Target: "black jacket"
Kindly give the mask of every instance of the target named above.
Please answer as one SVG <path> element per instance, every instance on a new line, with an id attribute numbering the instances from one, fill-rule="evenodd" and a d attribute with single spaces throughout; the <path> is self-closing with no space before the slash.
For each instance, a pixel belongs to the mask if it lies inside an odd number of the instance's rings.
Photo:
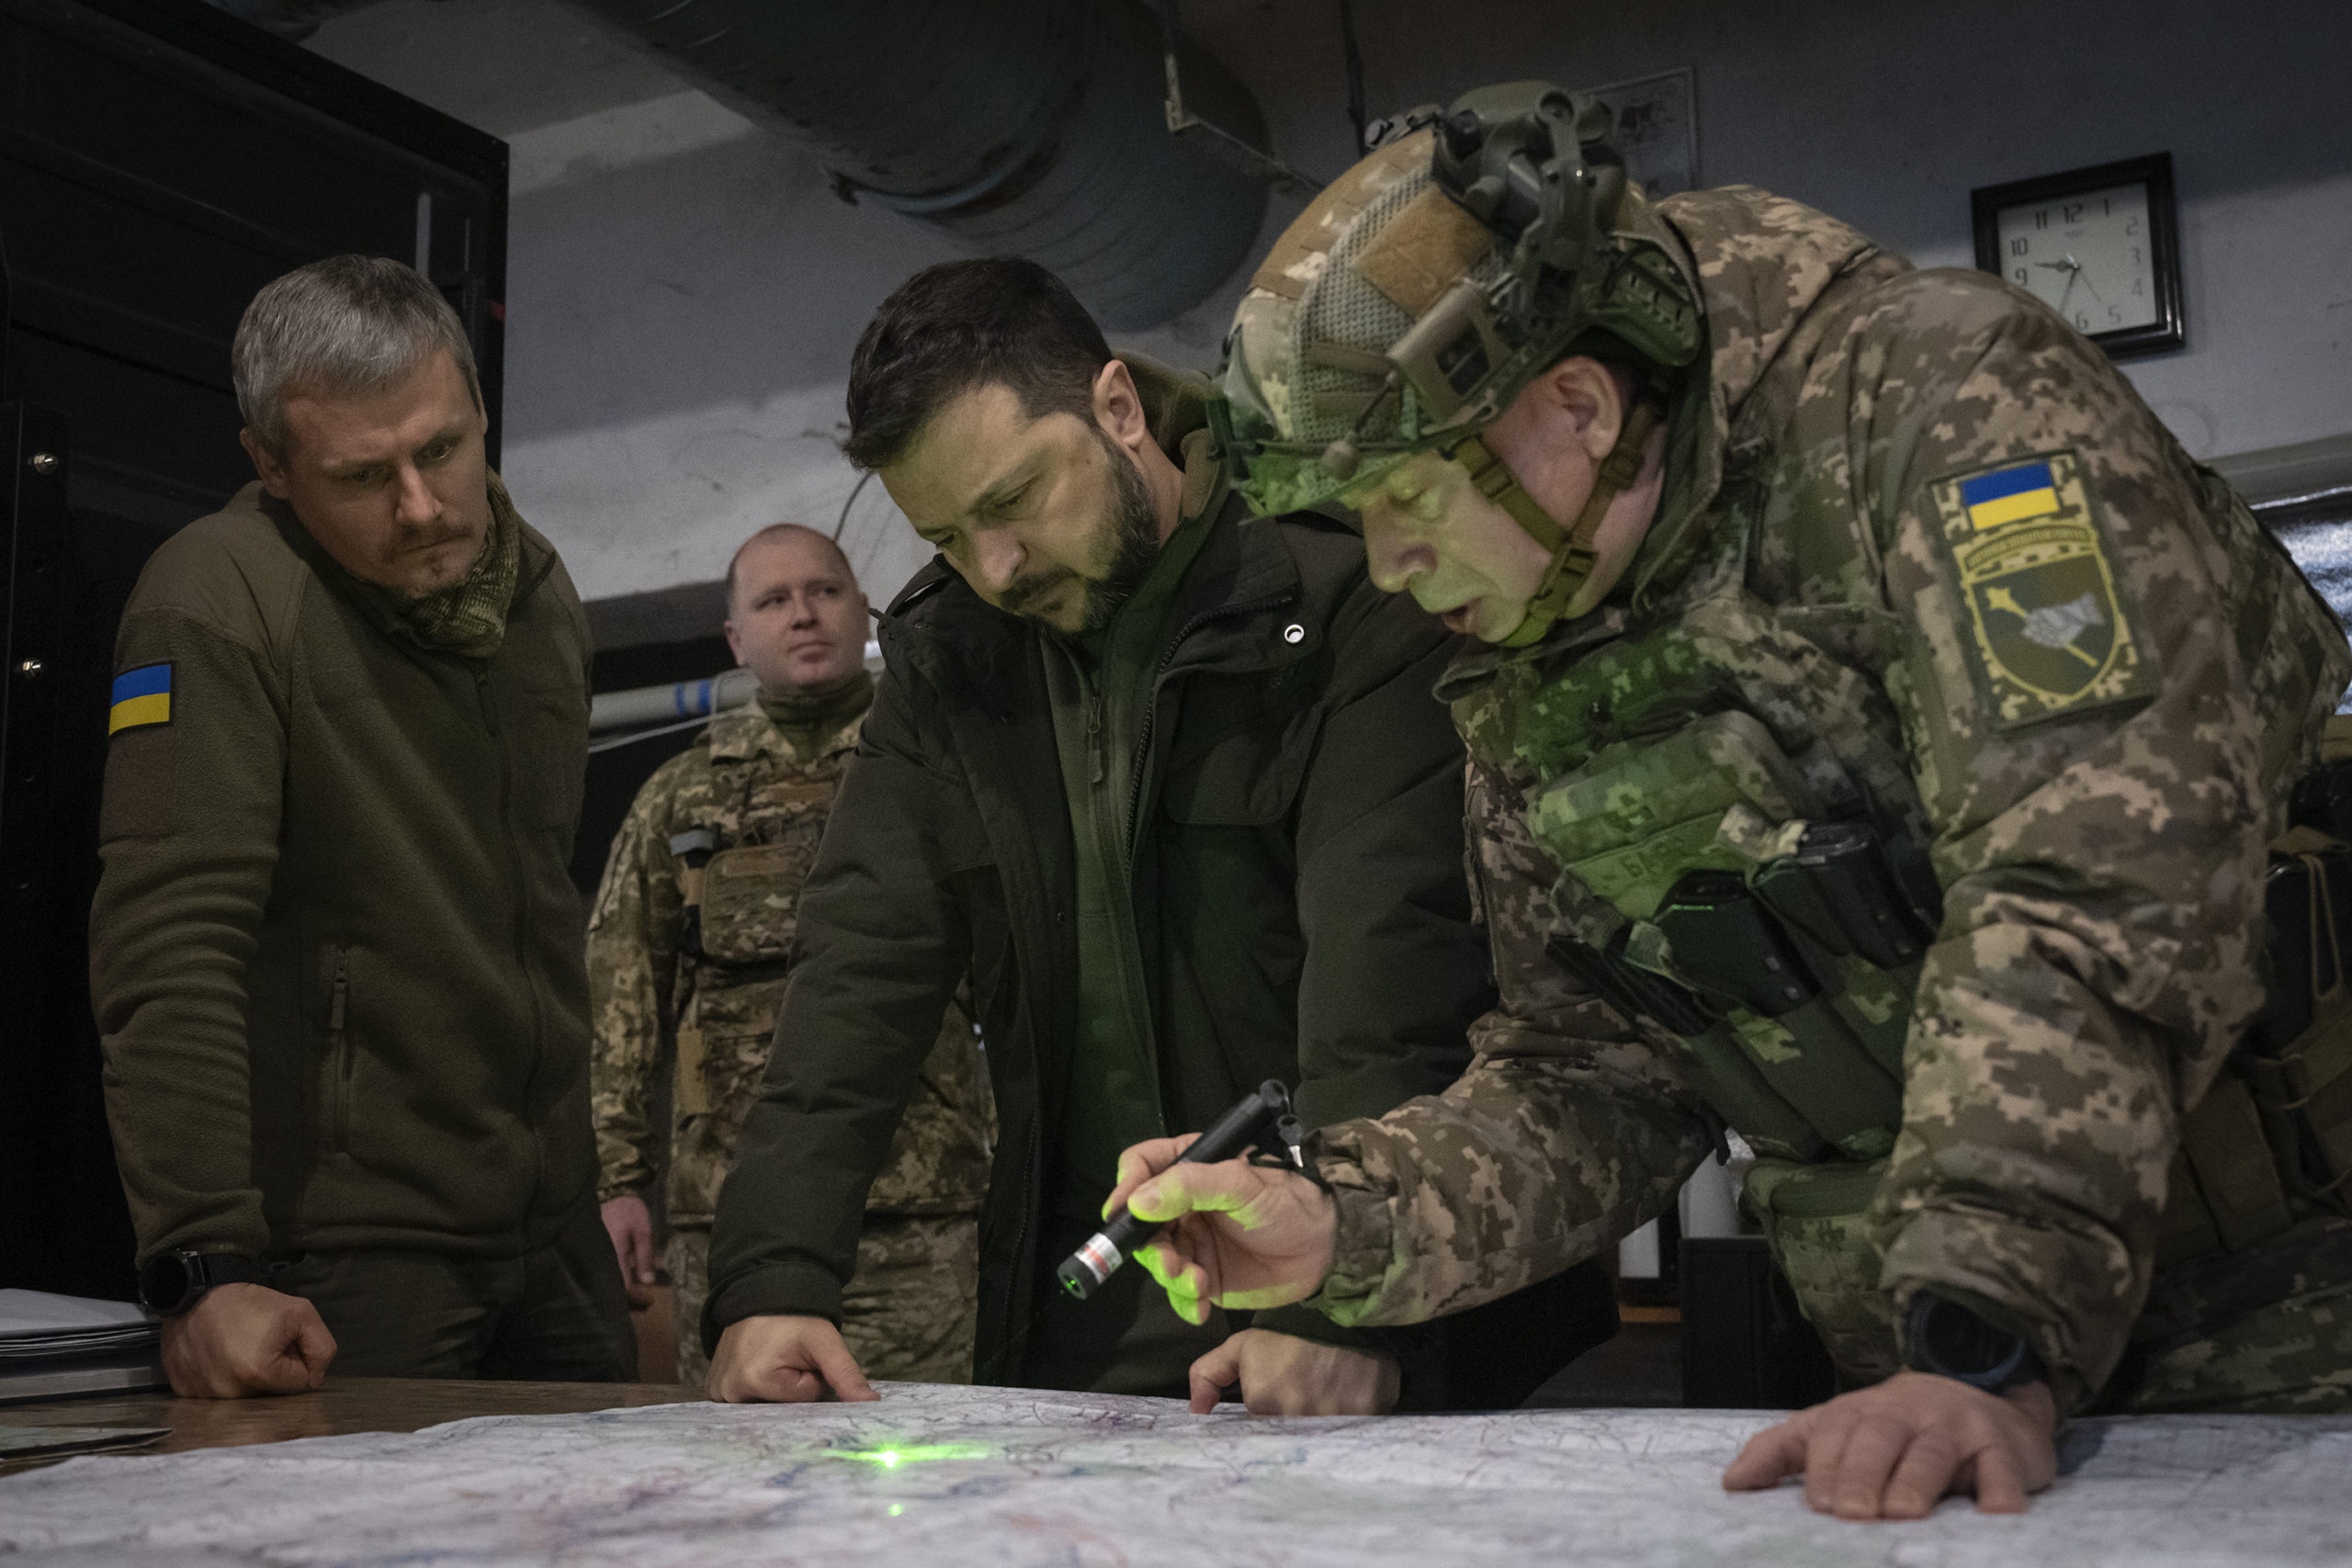
<path id="1" fill-rule="evenodd" d="M 1464 751 L 1430 687 L 1457 645 L 1417 606 L 1373 588 L 1357 536 L 1315 514 L 1250 520 L 1232 500 L 1180 587 L 1158 663 L 1150 761 L 1139 783 L 1133 892 L 1171 1132 L 1201 1128 L 1265 1077 L 1289 1082 L 1308 1127 L 1379 1113 L 1450 1084 L 1468 1062 L 1465 1029 L 1492 1001 L 1485 942 L 1472 924 L 1461 860 Z M 1075 1031 L 1074 852 L 1036 628 L 985 604 L 948 567 L 935 561 L 895 602 L 880 631 L 888 666 L 800 906 L 798 951 L 766 1083 L 718 1205 L 706 1338 L 743 1316 L 789 1313 L 835 1317 L 854 1258 L 862 1205 L 947 999 L 969 965 L 1002 1129 L 983 1225 L 978 1377 L 1000 1382 L 1017 1374 L 1038 1283 L 1058 1259 L 1037 1256 L 1047 1154 Z M 1342 1331 L 1305 1308 L 1258 1314 L 1259 1325 L 1325 1341 L 1383 1344 L 1404 1359 L 1411 1404 L 1439 1403 L 1442 1333 Z M 1577 1343 L 1523 1354 L 1534 1380 L 1614 1327 L 1597 1275 L 1538 1288 L 1540 1312 Z M 1216 1103 L 1189 1103 L 1202 1095 L 1201 1054 L 1223 1067 Z M 1495 1391 L 1457 1389 L 1447 1402 L 1498 1403 Z M 1182 1075 L 1166 1065 L 1174 1052 L 1194 1054 Z"/>

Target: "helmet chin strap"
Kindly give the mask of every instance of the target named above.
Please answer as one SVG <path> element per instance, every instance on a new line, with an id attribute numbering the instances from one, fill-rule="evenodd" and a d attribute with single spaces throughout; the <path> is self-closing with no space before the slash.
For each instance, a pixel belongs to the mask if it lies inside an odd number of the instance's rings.
<path id="1" fill-rule="evenodd" d="M 1633 403 L 1616 443 L 1598 468 L 1594 487 L 1571 528 L 1564 531 L 1523 489 L 1504 463 L 1475 434 L 1463 441 L 1449 454 L 1466 468 L 1479 491 L 1511 516 L 1535 542 L 1551 552 L 1551 559 L 1522 619 L 1500 646 L 1521 648 L 1541 639 L 1590 577 L 1598 559 L 1594 542 L 1611 502 L 1639 478 L 1645 448 L 1661 416 L 1656 402 L 1645 397 Z"/>

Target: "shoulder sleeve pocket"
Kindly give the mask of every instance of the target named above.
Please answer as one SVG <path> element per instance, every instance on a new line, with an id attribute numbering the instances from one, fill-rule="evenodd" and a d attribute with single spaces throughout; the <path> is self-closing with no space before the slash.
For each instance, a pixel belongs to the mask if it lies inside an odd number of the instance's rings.
<path id="1" fill-rule="evenodd" d="M 120 732 L 110 741 L 106 768 L 100 816 L 100 840 L 105 842 L 122 838 L 162 836 L 172 832 L 176 816 L 177 733 L 169 726 L 160 725 Z"/>

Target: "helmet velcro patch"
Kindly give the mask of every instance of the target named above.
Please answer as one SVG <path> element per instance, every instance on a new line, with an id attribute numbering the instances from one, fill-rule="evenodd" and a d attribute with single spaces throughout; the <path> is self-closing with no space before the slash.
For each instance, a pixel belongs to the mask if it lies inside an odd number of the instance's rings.
<path id="1" fill-rule="evenodd" d="M 1419 317 L 1495 246 L 1496 233 L 1433 185 L 1417 197 L 1352 263 L 1358 275 L 1407 314 Z"/>
<path id="2" fill-rule="evenodd" d="M 1433 133 L 1425 130 L 1388 144 L 1357 164 L 1315 198 L 1284 231 L 1251 278 L 1251 287 L 1293 300 L 1302 299 L 1320 272 L 1322 261 L 1347 226 L 1401 180 L 1428 173 Z"/>

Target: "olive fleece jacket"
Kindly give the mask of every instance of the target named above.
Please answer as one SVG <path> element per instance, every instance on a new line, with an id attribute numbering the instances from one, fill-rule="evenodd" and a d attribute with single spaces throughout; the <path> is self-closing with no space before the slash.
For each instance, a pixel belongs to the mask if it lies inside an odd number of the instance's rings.
<path id="1" fill-rule="evenodd" d="M 101 826 L 103 874 L 92 912 L 92 985 L 110 1119 L 142 1259 L 176 1246 L 260 1255 L 370 1247 L 500 1258 L 544 1245 L 594 1192 L 582 908 L 567 873 L 585 766 L 589 634 L 574 588 L 548 541 L 526 527 L 503 643 L 489 659 L 467 659 L 418 641 L 387 593 L 345 573 L 257 483 L 167 541 L 144 569 L 118 633 L 117 670 L 169 687 L 167 719 L 119 727 L 111 740 Z"/>

